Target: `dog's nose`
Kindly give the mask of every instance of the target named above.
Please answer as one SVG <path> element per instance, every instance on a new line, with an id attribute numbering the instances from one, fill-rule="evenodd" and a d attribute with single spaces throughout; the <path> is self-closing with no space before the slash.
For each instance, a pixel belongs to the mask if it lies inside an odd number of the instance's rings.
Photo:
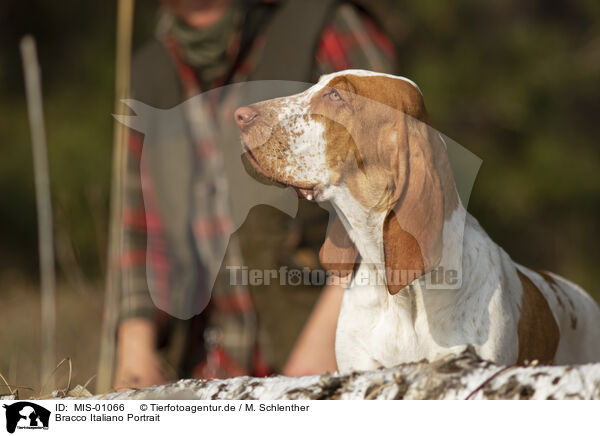
<path id="1" fill-rule="evenodd" d="M 234 116 L 236 122 L 240 128 L 246 127 L 252 123 L 259 115 L 257 111 L 249 106 L 244 106 L 239 108 L 235 111 Z"/>

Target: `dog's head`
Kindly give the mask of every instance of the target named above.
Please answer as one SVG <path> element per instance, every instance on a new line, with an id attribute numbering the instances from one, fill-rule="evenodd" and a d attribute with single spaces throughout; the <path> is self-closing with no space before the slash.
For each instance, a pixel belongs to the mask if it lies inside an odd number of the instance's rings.
<path id="1" fill-rule="evenodd" d="M 395 293 L 412 281 L 438 265 L 441 257 L 443 224 L 446 214 L 456 207 L 457 198 L 444 144 L 437 131 L 431 128 L 421 92 L 413 82 L 403 78 L 355 70 L 323 76 L 317 85 L 297 95 L 267 101 L 240 108 L 234 113 L 242 134 L 243 147 L 248 158 L 257 171 L 274 180 L 295 187 L 300 194 L 310 199 L 338 203 L 351 194 L 359 208 L 369 213 L 382 216 L 381 243 L 389 292 Z M 337 222 L 332 227 L 320 254 L 322 264 L 328 269 L 349 272 L 355 258 L 355 250 L 341 223 Z M 344 216 L 346 225 L 353 226 L 352 216 Z M 399 280 L 398 271 L 413 271 Z"/>

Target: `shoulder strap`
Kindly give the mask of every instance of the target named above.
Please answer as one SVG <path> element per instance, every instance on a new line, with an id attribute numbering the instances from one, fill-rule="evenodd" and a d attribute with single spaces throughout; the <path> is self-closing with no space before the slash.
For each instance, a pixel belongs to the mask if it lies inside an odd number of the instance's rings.
<path id="1" fill-rule="evenodd" d="M 265 32 L 266 41 L 260 61 L 250 78 L 254 80 L 289 80 L 306 82 L 311 80 L 315 62 L 315 53 L 323 28 L 335 7 L 341 0 L 286 0 L 279 8 L 269 23 Z"/>
<path id="2" fill-rule="evenodd" d="M 183 98 L 180 78 L 172 56 L 164 44 L 160 41 L 156 39 L 152 40 L 139 49 L 133 59 L 131 76 L 132 98 L 136 99 L 148 105 L 162 109 L 168 109 L 173 107 L 182 102 Z"/>

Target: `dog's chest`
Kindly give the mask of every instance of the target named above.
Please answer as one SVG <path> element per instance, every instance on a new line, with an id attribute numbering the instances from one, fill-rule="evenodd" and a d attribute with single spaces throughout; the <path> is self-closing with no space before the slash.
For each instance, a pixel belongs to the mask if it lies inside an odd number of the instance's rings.
<path id="1" fill-rule="evenodd" d="M 386 287 L 377 283 L 376 273 L 371 271 L 363 264 L 359 268 L 350 287 L 345 293 L 339 318 L 336 339 L 336 358 L 340 370 L 373 369 L 382 366 L 388 367 L 402 363 L 426 359 L 432 360 L 450 353 L 453 347 L 441 346 L 439 342 L 454 343 L 452 329 L 442 328 L 433 333 L 424 313 L 420 314 L 416 308 L 419 304 L 415 295 L 399 294 L 392 296 L 388 294 Z M 444 336 L 440 342 L 440 335 Z"/>

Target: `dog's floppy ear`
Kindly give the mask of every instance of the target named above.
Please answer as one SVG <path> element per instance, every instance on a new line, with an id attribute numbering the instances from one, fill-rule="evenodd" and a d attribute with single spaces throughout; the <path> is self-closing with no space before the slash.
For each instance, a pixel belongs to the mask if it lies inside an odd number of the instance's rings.
<path id="1" fill-rule="evenodd" d="M 357 249 L 347 233 L 339 217 L 337 215 L 328 229 L 328 233 L 319 253 L 319 259 L 322 266 L 331 273 L 340 277 L 344 277 L 350 274 L 354 268 L 357 256 Z"/>
<path id="2" fill-rule="evenodd" d="M 383 251 L 385 263 L 387 288 L 390 294 L 395 294 L 415 279 L 430 271 L 438 265 L 442 254 L 442 233 L 444 218 L 444 198 L 440 178 L 435 163 L 435 153 L 440 151 L 441 141 L 437 132 L 426 124 L 403 114 L 398 123 L 398 129 L 394 137 L 396 144 L 389 144 L 398 155 L 390 160 L 393 166 L 392 171 L 395 175 L 396 194 L 384 220 L 383 229 Z"/>

